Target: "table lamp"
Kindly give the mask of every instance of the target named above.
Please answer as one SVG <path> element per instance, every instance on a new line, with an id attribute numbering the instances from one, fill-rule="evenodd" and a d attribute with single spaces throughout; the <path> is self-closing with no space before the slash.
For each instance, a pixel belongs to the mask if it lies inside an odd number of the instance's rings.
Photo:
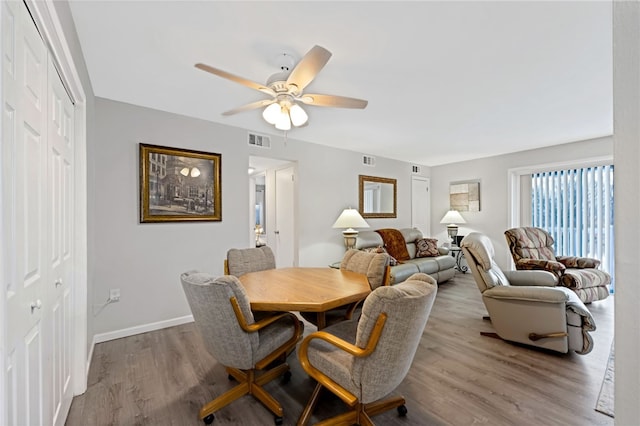
<path id="1" fill-rule="evenodd" d="M 347 249 L 355 248 L 358 231 L 353 228 L 368 228 L 369 226 L 356 209 L 348 208 L 342 212 L 333 225 L 333 228 L 347 228 L 341 233 L 343 233 L 345 245 Z"/>
<path id="2" fill-rule="evenodd" d="M 452 244 L 456 246 L 455 237 L 458 232 L 458 228 L 457 224 L 462 224 L 466 223 L 465 219 L 462 216 L 457 210 L 449 210 L 440 221 L 441 224 L 447 224 L 447 231 L 448 235 L 452 240 Z"/>

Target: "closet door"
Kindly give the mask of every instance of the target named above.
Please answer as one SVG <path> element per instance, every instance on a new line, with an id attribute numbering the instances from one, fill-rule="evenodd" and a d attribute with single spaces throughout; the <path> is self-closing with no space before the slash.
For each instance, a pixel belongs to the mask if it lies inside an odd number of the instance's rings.
<path id="1" fill-rule="evenodd" d="M 46 229 L 47 149 L 45 111 L 47 107 L 47 52 L 26 8 L 22 2 L 3 2 L 3 85 L 2 149 L 3 183 L 2 203 L 3 207 L 4 250 L 8 258 L 3 276 L 6 305 L 5 366 L 7 421 L 11 424 L 24 424 L 35 425 L 44 423 L 46 385 L 44 361 L 46 355 L 46 338 L 42 320 L 47 301 L 45 282 L 48 276 L 48 261 L 46 253 L 49 243 Z"/>
<path id="2" fill-rule="evenodd" d="M 72 401 L 71 382 L 71 287 L 73 276 L 72 261 L 73 187 L 73 106 L 53 64 L 49 60 L 48 71 L 47 144 L 48 148 L 48 191 L 46 220 L 50 243 L 47 251 L 50 275 L 46 282 L 47 306 L 44 312 L 47 331 L 51 345 L 47 348 L 50 352 L 51 372 L 51 401 L 53 424 L 63 424 Z"/>
<path id="3" fill-rule="evenodd" d="M 47 50 L 23 1 L 4 1 L 2 5 L 3 108 L 2 125 L 2 218 L 4 265 L 2 277 L 7 323 L 4 348 L 6 422 L 11 425 L 64 424 L 72 400 L 71 377 L 71 354 L 72 340 L 71 291 L 73 287 L 73 151 L 74 108 L 52 63 Z"/>

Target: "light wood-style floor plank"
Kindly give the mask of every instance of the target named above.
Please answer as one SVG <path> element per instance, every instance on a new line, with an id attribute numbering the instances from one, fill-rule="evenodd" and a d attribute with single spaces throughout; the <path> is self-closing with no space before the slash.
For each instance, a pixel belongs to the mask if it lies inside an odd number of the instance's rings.
<path id="1" fill-rule="evenodd" d="M 587 305 L 596 319 L 597 329 L 593 334 L 596 348 L 586 356 L 546 352 L 481 336 L 479 331 L 492 331 L 491 322 L 481 319 L 486 313 L 478 290 L 470 274 L 457 274 L 455 278 L 439 287 L 438 295 L 411 370 L 396 392 L 405 396 L 409 412 L 406 418 L 399 418 L 394 410 L 375 417 L 374 421 L 381 425 L 601 425 L 612 426 L 614 419 L 594 411 L 613 338 L 613 298 Z M 84 395 L 75 396 L 66 425 L 203 425 L 196 415 L 201 406 L 234 385 L 229 382 L 224 368 L 207 353 L 193 323 L 103 343 L 96 345 L 90 370 L 88 388 Z M 303 372 L 295 353 L 288 359 L 294 376 L 286 386 L 275 380 L 264 387 L 285 407 L 284 425 L 294 425 L 315 385 Z M 244 397 L 216 413 L 215 425 L 273 425 L 273 416 L 251 397 Z M 311 421 L 317 421 L 343 411 L 344 405 L 326 391 Z M 306 322 L 305 335 L 315 329 Z"/>

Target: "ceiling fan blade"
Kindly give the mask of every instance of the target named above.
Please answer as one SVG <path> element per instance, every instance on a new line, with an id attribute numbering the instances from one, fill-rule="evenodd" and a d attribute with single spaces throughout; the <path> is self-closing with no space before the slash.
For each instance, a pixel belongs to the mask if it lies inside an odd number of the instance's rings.
<path id="1" fill-rule="evenodd" d="M 267 94 L 271 96 L 275 96 L 275 92 L 270 88 L 262 84 L 257 83 L 216 68 L 210 66 L 202 63 L 196 63 L 195 67 L 202 70 L 213 74 L 232 81 L 253 89 L 260 91 Z"/>
<path id="2" fill-rule="evenodd" d="M 277 101 L 274 99 L 269 99 L 265 100 L 262 100 L 247 104 L 225 112 L 221 115 L 227 116 L 263 107 L 271 104 Z"/>
<path id="3" fill-rule="evenodd" d="M 332 53 L 320 46 L 316 45 L 307 53 L 293 69 L 287 80 L 287 85 L 294 85 L 298 88 L 298 92 L 301 92 L 315 77 L 318 73 L 325 65 L 331 57 Z"/>
<path id="4" fill-rule="evenodd" d="M 364 109 L 368 105 L 368 101 L 360 99 L 333 95 L 313 94 L 306 94 L 296 100 L 298 100 L 309 105 L 331 107 L 347 108 Z"/>

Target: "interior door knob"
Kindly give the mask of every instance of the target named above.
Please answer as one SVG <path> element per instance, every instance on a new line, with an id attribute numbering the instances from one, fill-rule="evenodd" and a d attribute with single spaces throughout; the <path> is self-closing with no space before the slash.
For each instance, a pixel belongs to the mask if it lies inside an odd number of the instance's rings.
<path id="1" fill-rule="evenodd" d="M 40 299 L 38 299 L 34 302 L 31 302 L 30 308 L 31 306 L 31 312 L 34 313 L 32 312 L 36 309 L 41 309 L 42 305 L 42 303 Z"/>

